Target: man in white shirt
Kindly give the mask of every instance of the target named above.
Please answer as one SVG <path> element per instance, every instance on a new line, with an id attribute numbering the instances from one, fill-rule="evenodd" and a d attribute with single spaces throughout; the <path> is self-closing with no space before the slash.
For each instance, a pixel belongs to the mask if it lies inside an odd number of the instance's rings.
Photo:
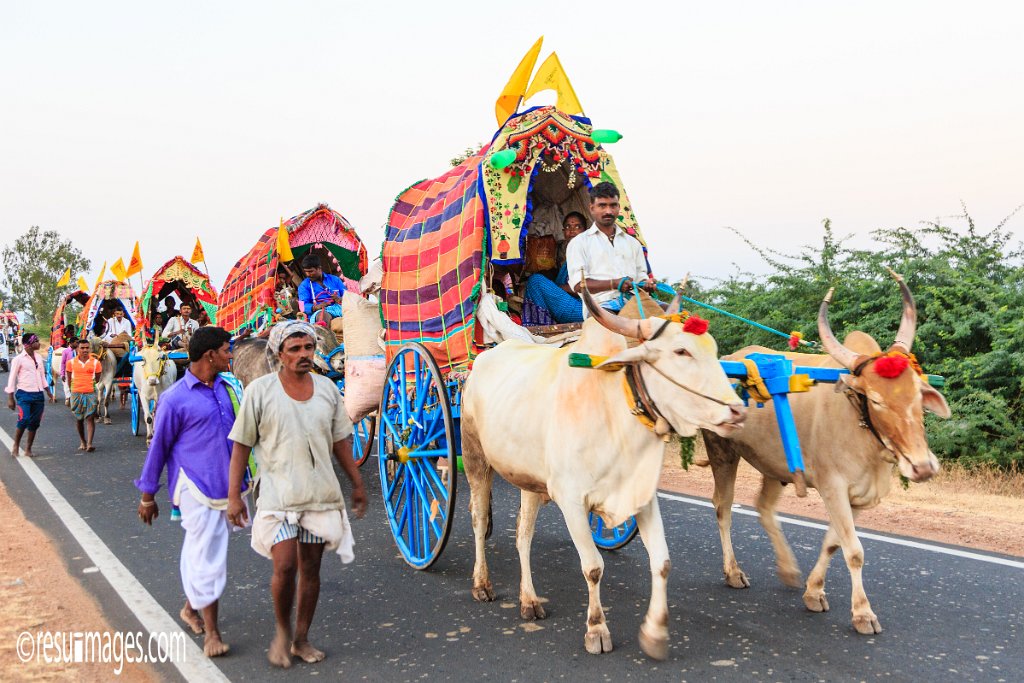
<path id="1" fill-rule="evenodd" d="M 199 323 L 191 318 L 191 306 L 183 303 L 180 308 L 180 314 L 169 319 L 161 335 L 169 339 L 171 348 L 180 348 L 182 336 L 189 337 L 199 329 Z"/>
<path id="2" fill-rule="evenodd" d="M 622 306 L 624 299 L 621 294 L 631 294 L 634 280 L 643 290 L 652 291 L 656 285 L 648 279 L 647 265 L 641 244 L 615 223 L 620 211 L 619 192 L 613 183 L 603 181 L 590 189 L 591 202 L 590 211 L 595 225 L 569 242 L 566 254 L 569 284 L 577 294 L 581 291 L 581 275 L 585 274 L 587 288 L 598 303 L 609 310 L 618 311 Z"/>
<path id="3" fill-rule="evenodd" d="M 124 308 L 118 307 L 114 311 L 110 318 L 107 319 L 103 334 L 101 338 L 105 346 L 109 347 L 115 338 L 122 334 L 126 334 L 130 339 L 132 332 L 131 322 L 125 318 Z"/>

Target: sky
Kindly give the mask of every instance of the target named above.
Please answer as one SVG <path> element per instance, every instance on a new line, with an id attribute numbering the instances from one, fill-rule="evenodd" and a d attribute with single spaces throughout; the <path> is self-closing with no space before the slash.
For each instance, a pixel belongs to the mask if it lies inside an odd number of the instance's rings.
<path id="1" fill-rule="evenodd" d="M 1019 51 L 1024 4 L 1009 2 L 586 2 L 265 2 L 1 2 L 0 15 L 0 243 L 6 244 L 33 225 L 61 232 L 93 260 L 91 283 L 104 260 L 127 259 L 139 239 L 147 277 L 174 254 L 190 255 L 196 236 L 201 237 L 215 287 L 266 228 L 324 201 L 354 223 L 371 254 L 377 254 L 394 196 L 417 180 L 442 174 L 461 149 L 490 140 L 497 127 L 493 103 L 524 52 L 543 34 L 542 58 L 556 50 L 594 127 L 617 129 L 625 138 L 610 148 L 649 246 L 651 264 L 658 277 L 723 277 L 738 269 L 763 273 L 768 267 L 729 227 L 766 247 L 792 252 L 820 241 L 822 219 L 830 218 L 837 233 L 867 245 L 872 230 L 955 216 L 964 202 L 980 227 L 991 228 L 1024 202 L 1024 62 Z M 553 104 L 554 93 L 541 93 L 526 104 Z M 1020 237 L 1024 215 L 1007 224 Z"/>

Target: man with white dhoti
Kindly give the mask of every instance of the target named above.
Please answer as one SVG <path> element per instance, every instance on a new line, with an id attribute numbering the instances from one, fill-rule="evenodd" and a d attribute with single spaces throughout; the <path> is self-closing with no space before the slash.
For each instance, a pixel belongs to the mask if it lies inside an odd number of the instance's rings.
<path id="1" fill-rule="evenodd" d="M 253 522 L 251 547 L 273 561 L 272 595 L 277 629 L 267 655 L 272 665 L 288 668 L 294 655 L 310 663 L 322 661 L 326 655 L 309 643 L 308 634 L 319 596 L 321 558 L 325 549 L 337 551 L 344 563 L 353 561 L 353 541 L 341 488 L 331 462 L 332 454 L 353 484 L 352 505 L 357 518 L 365 514 L 367 496 L 352 456 L 352 425 L 340 395 L 332 381 L 311 373 L 317 340 L 314 329 L 306 322 L 287 320 L 276 324 L 269 335 L 267 353 L 277 370 L 247 384 L 243 401 L 229 438 L 234 442 L 230 471 L 228 520 L 241 526 L 248 515 L 238 491 L 252 450 L 258 470 L 259 490 Z M 297 577 L 299 591 L 294 632 L 291 620 Z"/>
<path id="2" fill-rule="evenodd" d="M 155 419 L 154 433 L 140 478 L 134 483 L 143 495 L 137 511 L 143 522 L 150 525 L 159 512 L 154 496 L 158 490 L 161 472 L 166 466 L 170 499 L 181 510 L 181 522 L 185 532 L 180 562 L 180 569 L 186 601 L 179 616 L 197 633 L 205 631 L 204 653 L 211 658 L 226 653 L 230 647 L 222 641 L 217 622 L 219 599 L 225 589 L 227 574 L 227 552 L 230 526 L 226 512 L 229 496 L 229 469 L 232 445 L 228 438 L 240 399 L 218 374 L 228 370 L 231 357 L 230 334 L 220 327 L 207 327 L 195 332 L 189 350 L 190 365 L 182 379 L 161 395 Z M 232 492 L 237 496 L 244 492 L 241 478 Z"/>

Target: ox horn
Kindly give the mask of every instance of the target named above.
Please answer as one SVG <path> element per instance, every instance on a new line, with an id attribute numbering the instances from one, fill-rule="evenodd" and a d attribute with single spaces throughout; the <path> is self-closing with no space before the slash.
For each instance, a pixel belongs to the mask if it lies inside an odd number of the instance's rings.
<path id="1" fill-rule="evenodd" d="M 828 307 L 832 299 L 834 288 L 830 288 L 819 308 L 818 321 L 818 333 L 825 351 L 837 361 L 849 370 L 853 370 L 860 355 L 849 349 L 839 342 L 832 331 L 828 318 Z"/>
<path id="2" fill-rule="evenodd" d="M 666 315 L 671 316 L 680 313 L 682 306 L 681 295 L 687 286 L 690 273 L 688 272 L 680 284 L 673 299 L 666 310 Z"/>
<path id="3" fill-rule="evenodd" d="M 902 297 L 902 316 L 899 328 L 893 346 L 901 346 L 906 353 L 910 352 L 916 333 L 916 304 L 909 288 L 902 277 L 890 268 L 889 273 L 899 284 Z"/>
<path id="4" fill-rule="evenodd" d="M 584 303 L 591 315 L 603 326 L 611 331 L 633 339 L 643 339 L 639 320 L 625 318 L 609 311 L 601 306 L 594 300 L 586 286 L 586 279 L 584 274 L 581 278 L 581 293 Z"/>

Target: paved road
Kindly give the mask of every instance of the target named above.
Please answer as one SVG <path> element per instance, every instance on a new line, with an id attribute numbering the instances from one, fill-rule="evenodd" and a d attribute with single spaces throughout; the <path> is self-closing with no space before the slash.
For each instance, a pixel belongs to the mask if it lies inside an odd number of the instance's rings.
<path id="1" fill-rule="evenodd" d="M 235 536 L 230 547 L 229 586 L 222 602 L 222 630 L 233 652 L 216 663 L 230 680 L 288 680 L 313 674 L 348 680 L 400 681 L 435 680 L 551 681 L 561 680 L 772 681 L 859 680 L 916 681 L 1024 681 L 1021 633 L 1024 622 L 1024 570 L 866 539 L 865 582 L 885 632 L 872 638 L 856 634 L 849 621 L 849 579 L 841 559 L 834 562 L 827 586 L 833 611 L 815 615 L 804 610 L 799 591 L 785 588 L 775 579 L 770 545 L 753 517 L 735 516 L 735 549 L 754 586 L 741 592 L 724 586 L 713 512 L 705 507 L 662 498 L 662 509 L 674 566 L 669 585 L 671 648 L 667 662 L 651 662 L 640 653 L 636 636 L 649 594 L 647 558 L 639 539 L 623 551 L 607 555 L 602 591 L 616 650 L 598 658 L 584 652 L 586 591 L 576 555 L 556 507 L 542 509 L 533 548 L 537 590 L 551 601 L 540 630 L 524 629 L 515 604 L 519 572 L 513 537 L 518 496 L 504 482 L 496 486 L 490 560 L 498 601 L 484 606 L 471 600 L 472 534 L 467 513 L 468 485 L 460 480 L 459 515 L 444 557 L 429 572 L 414 572 L 400 560 L 383 518 L 375 458 L 364 469 L 372 501 L 366 519 L 355 523 L 357 561 L 345 567 L 333 556 L 325 560 L 321 599 L 311 639 L 328 653 L 327 661 L 314 666 L 298 663 L 289 672 L 271 671 L 263 656 L 274 629 L 268 587 L 272 565 L 251 550 L 245 533 Z M 152 529 L 143 527 L 135 515 L 137 495 L 132 485 L 144 457 L 144 439 L 130 437 L 127 412 L 114 412 L 115 425 L 98 428 L 97 453 L 80 455 L 69 411 L 48 406 L 34 462 L 94 531 L 170 615 L 177 615 L 182 599 L 177 567 L 182 530 L 169 520 L 163 491 L 160 495 L 161 515 Z M 0 475 L 15 501 L 56 540 L 69 566 L 99 598 L 114 629 L 135 630 L 140 625 L 101 573 L 79 574 L 91 563 L 18 464 L 6 455 L 0 458 Z M 785 528 L 803 568 L 812 567 L 822 531 L 788 524 Z M 4 409 L 0 427 L 13 434 L 13 415 Z M 170 665 L 158 670 L 170 680 L 182 679 Z"/>

